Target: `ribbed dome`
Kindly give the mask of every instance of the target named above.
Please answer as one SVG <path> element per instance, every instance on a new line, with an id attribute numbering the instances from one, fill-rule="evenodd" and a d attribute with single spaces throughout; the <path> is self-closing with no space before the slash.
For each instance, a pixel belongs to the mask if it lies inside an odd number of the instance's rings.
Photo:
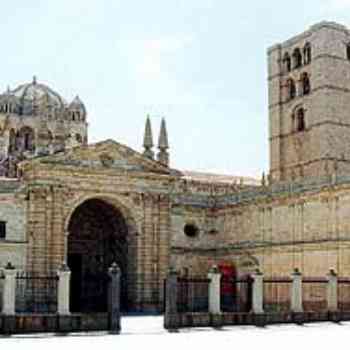
<path id="1" fill-rule="evenodd" d="M 12 91 L 10 92 L 19 99 L 21 104 L 26 104 L 33 103 L 34 99 L 38 102 L 46 98 L 50 104 L 56 107 L 60 108 L 64 108 L 66 103 L 60 95 L 54 91 L 49 87 L 43 84 L 37 82 L 35 76 L 32 81 L 33 82 L 21 85 Z"/>

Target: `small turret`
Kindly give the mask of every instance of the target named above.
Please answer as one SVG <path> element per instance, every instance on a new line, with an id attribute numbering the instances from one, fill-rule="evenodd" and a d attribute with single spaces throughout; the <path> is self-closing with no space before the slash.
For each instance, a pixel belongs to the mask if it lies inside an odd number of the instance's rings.
<path id="1" fill-rule="evenodd" d="M 144 149 L 144 153 L 143 151 L 144 156 L 145 156 L 150 159 L 154 159 L 154 153 L 152 149 L 154 145 L 153 142 L 153 137 L 152 133 L 151 122 L 149 116 L 147 116 L 145 129 L 143 145 Z"/>
<path id="2" fill-rule="evenodd" d="M 86 110 L 85 106 L 79 97 L 80 96 L 76 96 L 72 102 L 70 103 L 68 108 L 69 110 L 70 116 L 70 120 L 75 121 L 84 121 L 86 117 Z"/>
<path id="3" fill-rule="evenodd" d="M 158 143 L 158 147 L 159 151 L 157 155 L 157 160 L 162 164 L 166 166 L 169 166 L 169 154 L 167 150 L 169 149 L 168 137 L 167 132 L 165 119 L 163 118 L 162 118 L 160 131 Z"/>

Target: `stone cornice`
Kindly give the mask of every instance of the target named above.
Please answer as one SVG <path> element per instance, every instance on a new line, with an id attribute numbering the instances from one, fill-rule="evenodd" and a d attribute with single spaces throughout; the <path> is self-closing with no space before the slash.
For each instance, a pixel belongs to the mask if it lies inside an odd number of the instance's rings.
<path id="1" fill-rule="evenodd" d="M 286 247 L 291 246 L 295 247 L 307 245 L 318 245 L 328 243 L 350 242 L 350 239 L 346 237 L 339 237 L 341 238 L 327 239 L 315 239 L 295 241 L 285 241 L 275 242 L 271 241 L 257 242 L 259 241 L 251 242 L 243 242 L 235 244 L 229 244 L 224 247 L 193 247 L 175 246 L 171 247 L 171 251 L 176 254 L 187 253 L 227 253 L 241 251 L 256 249 L 261 248 L 271 248 Z"/>
<path id="2" fill-rule="evenodd" d="M 233 195 L 223 195 L 215 197 L 215 203 L 211 202 L 208 197 L 196 196 L 186 197 L 183 193 L 182 198 L 173 194 L 171 196 L 173 205 L 178 205 L 188 206 L 205 209 L 209 209 L 214 207 L 220 210 L 227 208 L 230 208 L 255 204 L 258 205 L 263 205 L 277 203 L 282 200 L 299 200 L 305 196 L 316 195 L 318 196 L 325 191 L 336 191 L 339 189 L 350 189 L 350 176 L 335 177 L 327 176 L 328 177 L 312 178 L 305 179 L 301 181 L 280 183 L 274 184 L 272 186 L 264 187 L 260 187 L 254 190 L 239 192 Z"/>

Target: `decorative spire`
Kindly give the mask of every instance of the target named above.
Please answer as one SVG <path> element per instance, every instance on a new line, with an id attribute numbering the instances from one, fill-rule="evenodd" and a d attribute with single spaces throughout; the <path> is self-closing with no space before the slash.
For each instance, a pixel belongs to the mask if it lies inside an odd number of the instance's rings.
<path id="1" fill-rule="evenodd" d="M 144 154 L 147 158 L 154 159 L 154 153 L 152 149 L 154 145 L 153 144 L 153 138 L 152 133 L 151 122 L 148 114 L 147 116 L 145 129 L 143 145 L 144 149 L 145 149 L 143 154 Z"/>
<path id="2" fill-rule="evenodd" d="M 166 123 L 164 118 L 162 118 L 158 143 L 159 152 L 158 152 L 157 156 L 157 160 L 162 164 L 166 166 L 169 166 L 169 154 L 167 150 L 169 148 L 167 131 L 166 127 Z"/>
<path id="3" fill-rule="evenodd" d="M 164 118 L 162 118 L 160 132 L 158 144 L 158 148 L 163 151 L 165 151 L 169 148 L 167 131 L 166 127 L 166 123 Z"/>
<path id="4" fill-rule="evenodd" d="M 37 78 L 34 74 L 32 84 L 35 85 L 37 84 Z"/>

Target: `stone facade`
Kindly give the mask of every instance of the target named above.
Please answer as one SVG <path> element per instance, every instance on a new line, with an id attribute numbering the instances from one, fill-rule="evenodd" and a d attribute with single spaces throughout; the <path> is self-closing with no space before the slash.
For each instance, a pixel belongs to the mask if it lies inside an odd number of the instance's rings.
<path id="1" fill-rule="evenodd" d="M 312 27 L 307 31 L 283 43 L 271 47 L 268 52 L 269 113 L 270 135 L 270 169 L 272 179 L 277 181 L 330 174 L 336 160 L 339 173 L 349 173 L 350 155 L 348 147 L 349 141 L 349 123 L 348 116 L 350 109 L 349 95 L 350 89 L 350 65 L 348 47 L 350 39 L 350 33 L 347 28 L 335 23 L 323 22 Z"/>
<path id="2" fill-rule="evenodd" d="M 324 276 L 331 269 L 344 276 L 350 275 L 350 159 L 349 120 L 350 33 L 346 28 L 334 23 L 322 22 L 293 38 L 268 50 L 269 76 L 270 174 L 261 180 L 179 171 L 169 167 L 170 155 L 166 124 L 162 121 L 157 154 L 153 151 L 153 138 L 150 119 L 147 120 L 142 154 L 111 140 L 87 145 L 86 112 L 79 98 L 68 106 L 53 90 L 34 81 L 3 95 L 0 118 L 3 122 L 0 150 L 5 158 L 17 157 L 16 170 L 17 179 L 4 178 L 0 183 L 0 221 L 6 222 L 6 237 L 0 241 L 0 266 L 10 261 L 17 267 L 41 275 L 53 273 L 65 262 L 72 270 L 71 296 L 80 298 L 91 283 L 91 275 L 95 281 L 112 261 L 118 262 L 122 271 L 122 307 L 131 310 L 161 310 L 163 303 L 163 281 L 171 265 L 182 273 L 205 276 L 213 265 L 230 264 L 238 275 L 252 274 L 258 267 L 266 276 L 288 276 L 297 267 L 305 276 Z M 48 113 L 40 114 L 36 95 L 50 100 L 62 107 L 51 120 Z M 19 132 L 31 119 L 35 145 L 28 151 L 28 134 Z M 81 134 L 80 147 L 71 147 L 68 135 Z M 13 127 L 20 141 L 13 149 L 9 136 Z M 48 143 L 48 129 L 54 135 L 52 144 Z M 26 104 L 21 105 L 19 96 L 26 96 Z M 12 107 L 8 101 L 17 101 Z"/>

